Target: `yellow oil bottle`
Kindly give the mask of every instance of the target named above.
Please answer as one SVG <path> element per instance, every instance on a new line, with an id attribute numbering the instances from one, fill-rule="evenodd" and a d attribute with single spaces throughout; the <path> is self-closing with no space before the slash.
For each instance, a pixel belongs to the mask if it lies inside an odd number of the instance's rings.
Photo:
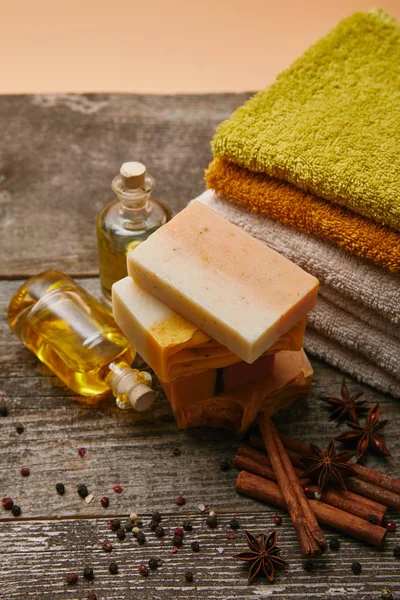
<path id="1" fill-rule="evenodd" d="M 135 356 L 135 352 L 105 307 L 85 290 L 64 274 L 56 271 L 46 271 L 30 278 L 19 288 L 10 301 L 8 312 L 8 321 L 11 328 L 21 341 L 69 387 L 78 394 L 86 396 L 96 396 L 111 389 L 120 408 L 133 408 L 139 411 L 146 410 L 154 401 L 155 393 L 151 388 L 151 374 L 130 368 Z"/>

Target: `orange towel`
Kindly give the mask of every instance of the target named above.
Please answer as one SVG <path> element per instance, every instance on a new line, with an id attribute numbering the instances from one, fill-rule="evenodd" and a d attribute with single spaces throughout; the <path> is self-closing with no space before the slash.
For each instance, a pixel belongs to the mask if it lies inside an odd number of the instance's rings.
<path id="1" fill-rule="evenodd" d="M 271 177 L 265 174 L 253 172 L 229 162 L 225 159 L 215 158 L 206 172 L 207 187 L 212 188 L 220 195 L 234 202 L 266 215 L 271 218 L 303 232 L 317 236 L 334 244 L 355 255 L 373 262 L 394 272 L 400 271 L 400 233 L 378 224 L 337 204 L 326 201 L 310 193 L 300 190 L 291 184 Z"/>

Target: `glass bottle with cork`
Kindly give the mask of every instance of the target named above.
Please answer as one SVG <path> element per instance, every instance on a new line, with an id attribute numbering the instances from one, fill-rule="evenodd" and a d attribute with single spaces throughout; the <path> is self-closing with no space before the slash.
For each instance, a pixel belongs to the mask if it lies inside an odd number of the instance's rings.
<path id="1" fill-rule="evenodd" d="M 115 176 L 111 186 L 117 197 L 100 212 L 97 221 L 97 236 L 101 287 L 104 300 L 109 306 L 111 302 L 111 290 L 112 284 L 127 275 L 126 260 L 126 254 L 137 245 L 148 238 L 155 231 L 173 217 L 170 209 L 151 195 L 155 187 L 155 179 L 146 171 L 146 167 L 140 162 L 126 162 L 121 166 L 120 173 Z"/>
<path id="2" fill-rule="evenodd" d="M 66 275 L 56 271 L 46 271 L 30 278 L 19 288 L 10 301 L 8 312 L 8 321 L 12 330 L 31 351 L 59 377 L 70 389 L 83 396 L 94 397 L 111 390 L 116 398 L 117 405 L 121 408 L 133 408 L 138 411 L 145 411 L 155 399 L 155 393 L 150 387 L 152 379 L 150 374 L 130 368 L 136 353 L 118 327 L 107 308 Z"/>

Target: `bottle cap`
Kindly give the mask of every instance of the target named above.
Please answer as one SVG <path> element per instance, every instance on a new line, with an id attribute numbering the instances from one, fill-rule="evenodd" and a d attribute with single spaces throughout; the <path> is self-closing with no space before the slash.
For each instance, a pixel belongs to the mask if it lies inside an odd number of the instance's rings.
<path id="1" fill-rule="evenodd" d="M 153 390 L 143 383 L 139 383 L 131 389 L 127 395 L 128 400 L 132 406 L 136 411 L 141 412 L 146 411 L 153 403 L 157 394 Z"/>
<path id="2" fill-rule="evenodd" d="M 144 187 L 145 183 L 146 171 L 146 167 L 142 163 L 138 162 L 126 162 L 122 164 L 120 170 L 120 174 L 122 177 L 124 186 L 129 189 L 136 189 Z"/>

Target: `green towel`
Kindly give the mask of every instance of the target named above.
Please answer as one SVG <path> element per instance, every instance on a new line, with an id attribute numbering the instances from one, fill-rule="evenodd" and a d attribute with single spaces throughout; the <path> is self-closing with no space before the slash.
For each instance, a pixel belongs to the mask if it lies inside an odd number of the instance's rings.
<path id="1" fill-rule="evenodd" d="M 327 35 L 310 48 L 268 88 L 256 95 L 234 112 L 230 119 L 221 124 L 213 141 L 214 153 L 250 170 L 268 173 L 333 202 L 339 203 L 378 222 L 400 230 L 400 24 L 378 8 L 367 12 L 359 12 L 342 21 Z"/>

